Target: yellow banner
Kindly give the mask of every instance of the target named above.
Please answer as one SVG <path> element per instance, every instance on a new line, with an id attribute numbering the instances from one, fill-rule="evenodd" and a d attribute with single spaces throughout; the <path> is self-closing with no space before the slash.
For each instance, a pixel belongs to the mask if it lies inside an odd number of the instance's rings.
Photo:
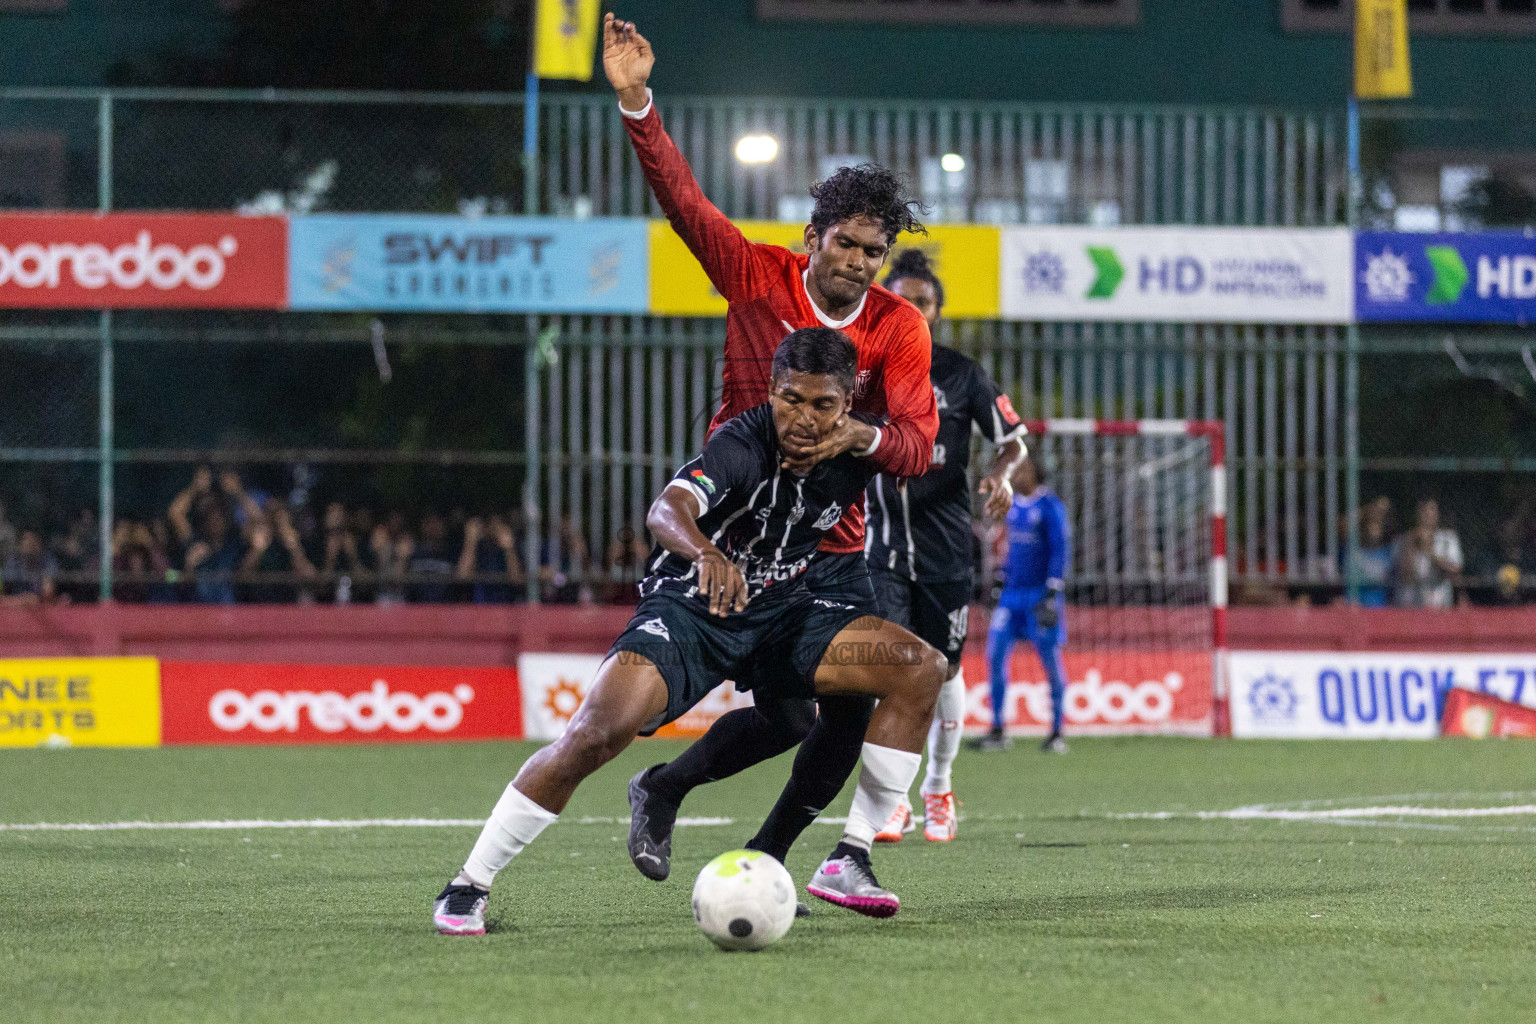
<path id="1" fill-rule="evenodd" d="M 941 225 L 930 227 L 928 236 L 902 235 L 897 241 L 893 255 L 908 247 L 917 247 L 928 253 L 945 288 L 945 315 L 954 318 L 996 318 L 1000 309 L 999 287 L 1001 232 L 998 227 L 977 225 Z M 727 306 L 691 253 L 664 219 L 650 222 L 651 313 L 669 316 L 725 316 Z M 796 252 L 804 252 L 804 224 L 761 221 L 741 221 L 736 224 L 750 241 L 781 245 Z"/>
<path id="2" fill-rule="evenodd" d="M 1361 99 L 1407 98 L 1412 95 L 1406 0 L 1356 0 L 1355 51 L 1355 96 Z"/>
<path id="3" fill-rule="evenodd" d="M 42 745 L 152 747 L 160 744 L 160 676 L 158 659 L 147 657 L 120 658 L 55 658 L 0 660 L 0 747 L 30 747 Z"/>
<path id="4" fill-rule="evenodd" d="M 598 0 L 536 0 L 535 43 L 535 75 L 540 78 L 590 81 L 592 77 L 599 18 Z"/>

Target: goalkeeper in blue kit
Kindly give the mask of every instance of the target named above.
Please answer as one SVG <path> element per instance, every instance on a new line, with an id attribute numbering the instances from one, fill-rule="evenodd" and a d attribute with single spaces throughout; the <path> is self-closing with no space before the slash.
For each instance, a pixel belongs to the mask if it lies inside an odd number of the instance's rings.
<path id="1" fill-rule="evenodd" d="M 1064 754 L 1068 748 L 1061 735 L 1066 683 L 1062 649 L 1066 640 L 1064 582 L 1070 559 L 1070 529 L 1064 502 L 1044 485 L 1043 475 L 1033 458 L 1026 458 L 1015 475 L 1016 491 L 1006 521 L 1009 544 L 1003 568 L 1003 589 L 990 625 L 987 644 L 992 715 L 992 731 L 976 744 L 981 749 L 1005 749 L 1009 742 L 1004 730 L 1009 661 L 1015 641 L 1026 638 L 1035 648 L 1047 676 L 1052 704 L 1051 730 L 1041 749 Z"/>

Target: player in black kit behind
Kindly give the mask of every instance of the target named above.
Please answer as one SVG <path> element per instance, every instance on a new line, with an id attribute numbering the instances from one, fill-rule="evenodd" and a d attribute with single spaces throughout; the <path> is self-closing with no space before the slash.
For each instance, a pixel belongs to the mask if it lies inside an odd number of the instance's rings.
<path id="1" fill-rule="evenodd" d="M 925 806 L 925 837 L 933 842 L 953 840 L 958 826 L 950 771 L 959 748 L 965 712 L 965 684 L 961 669 L 974 577 L 971 500 L 967 480 L 973 424 L 998 450 L 992 469 L 978 484 L 988 516 L 1000 520 L 1007 514 L 1012 498 L 1010 479 L 1024 455 L 1024 425 L 1009 401 L 979 364 L 953 349 L 933 344 L 930 375 L 941 421 L 929 470 L 920 477 L 898 480 L 879 473 L 868 487 L 867 554 L 882 617 L 906 627 L 945 654 L 949 668 L 928 740 L 928 768 L 921 788 Z M 923 312 L 935 337 L 944 302 L 943 287 L 922 251 L 909 248 L 895 260 L 884 284 Z M 896 842 L 913 827 L 910 805 L 906 799 L 876 837 L 876 841 Z"/>
<path id="2" fill-rule="evenodd" d="M 499 800 L 463 868 L 433 904 L 435 925 L 444 934 L 483 934 L 485 905 L 495 876 L 559 814 L 580 782 L 618 754 L 634 739 L 678 718 L 724 680 L 752 680 L 764 699 L 854 696 L 879 699 L 861 749 L 863 769 L 847 832 L 806 888 L 815 896 L 873 917 L 896 914 L 900 901 L 873 878 L 866 839 L 893 811 L 913 783 L 944 671 L 943 656 L 904 629 L 872 617 L 856 606 L 820 596 L 804 580 L 823 538 L 871 479 L 870 463 L 849 452 L 809 465 L 787 458 L 785 445 L 812 446 L 846 424 L 852 405 L 857 359 L 854 345 L 840 332 L 820 326 L 794 331 L 780 344 L 773 361 L 769 402 L 730 420 L 712 435 L 701 456 L 683 467 L 651 507 L 647 524 L 657 539 L 635 616 L 617 640 L 563 737 L 531 756 Z M 873 426 L 863 449 L 877 443 Z"/>

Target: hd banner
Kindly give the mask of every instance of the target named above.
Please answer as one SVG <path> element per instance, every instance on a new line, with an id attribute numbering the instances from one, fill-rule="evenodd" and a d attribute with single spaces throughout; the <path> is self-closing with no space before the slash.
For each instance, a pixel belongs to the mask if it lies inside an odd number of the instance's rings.
<path id="1" fill-rule="evenodd" d="M 1353 315 L 1353 294 L 1349 281 L 1352 258 L 1351 233 L 1345 229 L 1186 227 L 1010 227 L 1002 230 L 1001 311 L 1004 318 L 1013 320 L 1326 324 L 1347 324 Z"/>
<path id="2" fill-rule="evenodd" d="M 1490 231 L 1476 234 L 1422 234 L 1362 232 L 1356 236 L 1355 279 L 1357 316 L 1361 322 L 1490 322 L 1524 324 L 1536 322 L 1536 233 Z"/>
<path id="3" fill-rule="evenodd" d="M 1234 652 L 1230 655 L 1231 713 L 1233 736 L 1273 738 L 1431 738 L 1440 734 L 1440 715 L 1453 688 L 1491 695 L 1517 705 L 1536 708 L 1536 654 L 1331 653 L 1271 652 Z"/>
<path id="4" fill-rule="evenodd" d="M 336 214 L 291 217 L 289 285 L 291 309 L 309 310 L 542 313 L 645 313 L 649 302 L 647 221 L 639 219 L 599 218 L 581 221 L 547 218 L 410 215 Z"/>

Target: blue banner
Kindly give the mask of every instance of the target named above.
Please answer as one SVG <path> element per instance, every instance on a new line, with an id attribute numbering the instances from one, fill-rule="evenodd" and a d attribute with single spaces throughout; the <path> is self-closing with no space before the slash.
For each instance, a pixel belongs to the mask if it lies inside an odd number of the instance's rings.
<path id="1" fill-rule="evenodd" d="M 602 218 L 580 221 L 545 218 L 372 214 L 326 214 L 291 218 L 289 281 L 290 309 L 309 310 L 566 313 L 645 313 L 649 299 L 647 222 L 641 219 Z"/>
<path id="2" fill-rule="evenodd" d="M 1469 234 L 1428 234 L 1361 232 L 1355 238 L 1356 318 L 1361 322 L 1401 322 L 1408 321 L 1536 323 L 1536 233 L 1492 232 Z"/>

